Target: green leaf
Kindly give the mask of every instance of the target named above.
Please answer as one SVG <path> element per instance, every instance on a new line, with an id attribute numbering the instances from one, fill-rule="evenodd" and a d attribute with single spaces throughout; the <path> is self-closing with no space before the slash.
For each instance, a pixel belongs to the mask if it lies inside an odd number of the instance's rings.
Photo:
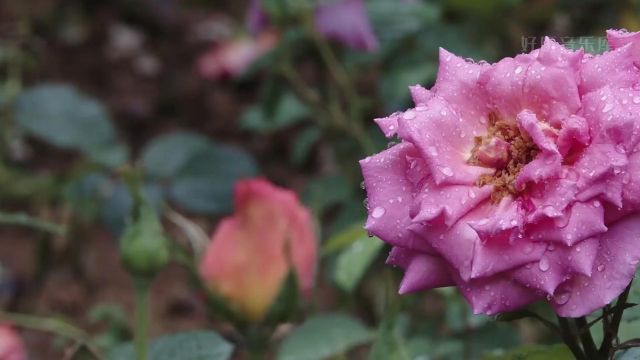
<path id="1" fill-rule="evenodd" d="M 254 176 L 257 172 L 257 167 L 252 157 L 241 149 L 229 146 L 217 144 L 212 144 L 208 148 L 192 157 L 185 165 L 170 185 L 169 192 L 170 198 L 185 210 L 198 213 L 213 214 L 225 213 L 232 209 L 232 195 L 234 183 L 239 179 Z"/>
<path id="2" fill-rule="evenodd" d="M 291 162 L 296 165 L 302 165 L 309 156 L 315 144 L 321 139 L 322 133 L 319 128 L 315 127 L 308 127 L 305 129 L 301 130 L 293 140 L 292 148 L 291 153 Z"/>
<path id="3" fill-rule="evenodd" d="M 363 344 L 372 340 L 373 334 L 370 330 L 363 326 L 361 322 L 346 315 L 338 314 L 323 314 L 310 318 L 285 339 L 279 351 L 277 359 L 282 360 L 319 360 L 324 359 L 344 353 L 355 346 Z"/>
<path id="4" fill-rule="evenodd" d="M 142 166 L 146 173 L 148 175 L 160 178 L 170 178 L 177 175 L 190 159 L 198 153 L 207 150 L 211 145 L 211 141 L 204 136 L 198 134 L 187 132 L 177 132 L 170 134 L 159 136 L 146 145 L 142 152 L 141 159 Z"/>
<path id="5" fill-rule="evenodd" d="M 618 352 L 615 357 L 616 360 L 640 360 L 640 348 L 633 348 Z"/>
<path id="6" fill-rule="evenodd" d="M 226 360 L 230 358 L 234 347 L 228 342 L 216 333 L 211 331 L 191 331 L 161 337 L 151 342 L 150 346 L 148 360 Z M 106 360 L 130 360 L 135 359 L 133 344 L 127 344 L 110 351 Z"/>
<path id="7" fill-rule="evenodd" d="M 254 105 L 248 108 L 240 119 L 241 126 L 245 129 L 263 133 L 275 131 L 283 129 L 301 121 L 310 115 L 310 109 L 305 105 L 295 96 L 291 93 L 284 93 L 278 100 L 271 112 L 259 105 Z"/>
<path id="8" fill-rule="evenodd" d="M 318 216 L 320 216 L 330 207 L 334 205 L 341 204 L 352 198 L 353 190 L 344 176 L 337 175 L 332 175 L 314 179 L 308 183 L 303 193 L 304 202 L 309 205 Z"/>
<path id="9" fill-rule="evenodd" d="M 333 236 L 326 241 L 322 247 L 321 254 L 324 256 L 329 255 L 336 252 L 341 250 L 351 245 L 359 239 L 367 236 L 367 234 L 363 227 L 364 221 L 360 222 L 357 222 L 352 225 L 346 229 Z"/>
<path id="10" fill-rule="evenodd" d="M 424 28 L 425 24 L 431 23 L 438 20 L 441 15 L 441 8 L 436 4 L 424 2 L 401 2 L 385 0 L 373 0 L 367 2 L 367 8 L 370 20 L 378 36 L 381 41 L 395 41 L 400 38 L 417 32 Z"/>
<path id="11" fill-rule="evenodd" d="M 117 135 L 107 111 L 101 103 L 68 85 L 45 84 L 31 88 L 23 92 L 16 100 L 14 117 L 17 124 L 30 134 L 55 146 L 82 151 L 95 161 L 108 166 L 120 165 L 127 160 L 128 152 L 124 146 L 118 143 Z"/>
<path id="12" fill-rule="evenodd" d="M 506 352 L 502 351 L 496 351 L 484 357 L 483 360 L 570 360 L 575 359 L 569 349 L 563 344 L 550 345 L 552 346 L 540 345 L 531 345 L 519 347 Z"/>
<path id="13" fill-rule="evenodd" d="M 417 64 L 412 64 L 400 65 L 387 70 L 382 76 L 381 83 L 379 89 L 379 94 L 385 105 L 386 110 L 390 111 L 394 111 L 405 107 L 410 98 L 409 86 L 417 84 L 425 85 L 434 79 L 437 69 L 436 63 L 422 61 Z"/>
<path id="14" fill-rule="evenodd" d="M 354 290 L 360 281 L 367 269 L 375 259 L 383 246 L 383 242 L 379 239 L 374 237 L 369 237 L 364 230 L 360 237 L 338 256 L 335 271 L 335 280 L 338 286 L 345 291 L 350 292 Z"/>

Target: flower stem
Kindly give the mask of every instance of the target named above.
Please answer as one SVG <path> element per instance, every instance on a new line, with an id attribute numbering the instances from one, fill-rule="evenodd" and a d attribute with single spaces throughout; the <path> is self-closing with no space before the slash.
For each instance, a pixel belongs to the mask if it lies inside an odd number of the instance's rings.
<path id="1" fill-rule="evenodd" d="M 577 360 L 587 360 L 587 358 L 580 346 L 574 333 L 571 327 L 570 321 L 566 318 L 558 316 L 558 320 L 560 328 L 560 333 L 562 337 L 563 341 L 569 348 L 572 353 Z"/>
<path id="2" fill-rule="evenodd" d="M 627 300 L 631 287 L 631 282 L 618 298 L 616 305 L 616 309 L 613 315 L 609 324 L 605 329 L 605 331 L 602 343 L 599 352 L 602 357 L 608 357 L 613 349 L 613 340 L 616 338 Z"/>
<path id="3" fill-rule="evenodd" d="M 599 359 L 600 357 L 599 353 L 592 336 L 587 321 L 584 317 L 580 317 L 575 319 L 575 323 L 577 327 L 579 336 L 581 340 L 585 352 L 589 359 Z"/>
<path id="4" fill-rule="evenodd" d="M 135 328 L 134 339 L 136 355 L 136 360 L 147 360 L 148 340 L 149 316 L 149 296 L 150 282 L 145 279 L 135 279 L 136 310 L 135 308 Z"/>

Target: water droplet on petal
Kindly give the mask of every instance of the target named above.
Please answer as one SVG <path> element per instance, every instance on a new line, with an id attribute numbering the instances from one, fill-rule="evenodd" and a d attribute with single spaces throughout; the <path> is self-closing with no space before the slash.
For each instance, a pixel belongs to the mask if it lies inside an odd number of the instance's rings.
<path id="1" fill-rule="evenodd" d="M 603 264 L 601 264 L 597 266 L 597 270 L 600 272 L 601 272 L 605 269 L 605 265 Z"/>
<path id="2" fill-rule="evenodd" d="M 515 70 L 515 74 L 518 74 L 522 72 L 523 70 L 522 66 L 518 66 Z"/>
<path id="3" fill-rule="evenodd" d="M 415 114 L 413 111 L 409 110 L 403 114 L 403 119 L 408 120 L 414 119 L 416 115 Z"/>
<path id="4" fill-rule="evenodd" d="M 554 296 L 554 299 L 557 304 L 562 305 L 566 304 L 571 296 L 572 295 L 568 292 L 564 292 Z"/>
<path id="5" fill-rule="evenodd" d="M 428 151 L 430 155 L 435 156 L 439 155 L 438 154 L 437 149 L 435 147 L 431 146 L 429 148 L 428 146 Z"/>
<path id="6" fill-rule="evenodd" d="M 602 110 L 603 113 L 606 113 L 613 109 L 614 105 L 611 103 L 607 103 Z"/>
<path id="7" fill-rule="evenodd" d="M 637 96 L 632 99 L 632 100 L 634 104 L 640 104 L 640 96 Z"/>
<path id="8" fill-rule="evenodd" d="M 452 168 L 439 166 L 438 169 L 441 173 L 448 177 L 452 176 L 453 174 Z"/>
<path id="9" fill-rule="evenodd" d="M 546 257 L 542 257 L 539 262 L 538 265 L 539 269 L 544 272 L 548 271 L 550 267 L 550 265 L 548 260 Z"/>
<path id="10" fill-rule="evenodd" d="M 386 210 L 382 207 L 377 207 L 375 208 L 374 208 L 371 214 L 372 217 L 377 219 L 382 217 L 385 214 Z"/>

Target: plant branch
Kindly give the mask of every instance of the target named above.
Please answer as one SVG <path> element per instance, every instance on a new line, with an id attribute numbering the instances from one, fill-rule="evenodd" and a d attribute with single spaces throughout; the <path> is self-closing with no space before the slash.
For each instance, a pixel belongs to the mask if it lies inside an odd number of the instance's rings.
<path id="1" fill-rule="evenodd" d="M 64 236 L 66 229 L 64 226 L 36 218 L 23 213 L 9 213 L 0 211 L 0 224 L 7 225 L 12 225 L 26 227 L 41 231 L 50 233 L 57 236 Z"/>
<path id="2" fill-rule="evenodd" d="M 560 334 L 564 342 L 569 348 L 572 353 L 577 360 L 587 360 L 587 358 L 579 345 L 570 323 L 568 319 L 563 317 L 558 316 L 558 320 L 560 328 Z"/>
<path id="3" fill-rule="evenodd" d="M 612 317 L 610 325 L 605 330 L 604 336 L 599 352 L 603 356 L 609 356 L 613 348 L 613 341 L 617 336 L 618 331 L 625 307 L 624 308 L 624 304 L 626 304 L 627 300 L 631 287 L 632 283 L 631 282 L 619 297 L 616 305 L 616 309 Z"/>

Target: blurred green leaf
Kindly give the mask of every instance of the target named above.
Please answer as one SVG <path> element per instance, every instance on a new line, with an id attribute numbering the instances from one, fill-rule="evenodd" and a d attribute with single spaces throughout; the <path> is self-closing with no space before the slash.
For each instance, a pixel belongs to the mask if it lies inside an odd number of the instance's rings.
<path id="1" fill-rule="evenodd" d="M 484 357 L 483 360 L 570 360 L 575 359 L 569 349 L 563 344 L 557 344 L 548 346 L 544 345 L 531 345 L 519 347 L 506 352 L 502 351 L 497 351 Z"/>
<path id="2" fill-rule="evenodd" d="M 233 346 L 219 335 L 211 331 L 192 331 L 164 336 L 152 341 L 150 345 L 148 359 L 153 360 L 225 360 L 230 358 L 233 350 Z M 107 360 L 130 360 L 135 359 L 134 349 L 132 344 L 127 344 L 116 348 L 109 352 L 107 356 Z"/>
<path id="3" fill-rule="evenodd" d="M 330 175 L 328 176 L 316 178 L 308 182 L 307 186 L 304 190 L 303 195 L 304 202 L 312 208 L 316 214 L 321 216 L 329 207 L 343 203 L 351 198 L 353 193 L 353 188 L 343 176 L 337 175 Z"/>
<path id="4" fill-rule="evenodd" d="M 362 238 L 367 237 L 367 234 L 363 227 L 364 221 L 360 222 L 356 222 L 351 226 L 326 240 L 322 247 L 321 253 L 323 257 L 324 256 L 331 254 L 346 248 L 351 245 L 358 240 Z"/>
<path id="5" fill-rule="evenodd" d="M 291 152 L 291 162 L 296 165 L 302 165 L 309 156 L 314 146 L 322 137 L 322 133 L 318 127 L 311 126 L 302 130 L 294 137 Z"/>
<path id="6" fill-rule="evenodd" d="M 360 345 L 372 340 L 373 336 L 373 332 L 368 329 L 359 321 L 346 315 L 338 314 L 322 314 L 310 318 L 288 336 L 281 345 L 277 358 L 280 360 L 319 360 L 324 359 L 344 353 L 355 346 Z"/>
<path id="7" fill-rule="evenodd" d="M 232 210 L 232 196 L 234 183 L 240 179 L 254 176 L 257 172 L 257 167 L 252 157 L 247 153 L 239 148 L 218 144 L 212 144 L 206 150 L 200 152 L 188 160 L 180 172 L 171 183 L 169 189 L 169 195 L 172 200 L 187 211 L 209 214 L 220 214 Z"/>
<path id="8" fill-rule="evenodd" d="M 334 277 L 337 284 L 340 288 L 348 292 L 353 291 L 358 284 L 367 269 L 376 258 L 383 246 L 383 242 L 379 239 L 374 237 L 368 237 L 365 232 L 363 237 L 362 235 L 339 255 L 336 264 Z"/>
<path id="9" fill-rule="evenodd" d="M 15 103 L 15 112 L 14 116 L 16 123 L 28 133 L 56 146 L 71 149 L 80 150 L 96 162 L 109 166 L 116 166 L 126 162 L 128 155 L 128 150 L 118 142 L 117 135 L 110 118 L 104 106 L 96 100 L 67 85 L 46 84 L 33 87 L 20 94 Z"/>
<path id="10" fill-rule="evenodd" d="M 252 105 L 245 111 L 240 120 L 241 126 L 246 129 L 258 132 L 268 132 L 280 130 L 303 120 L 309 116 L 310 112 L 309 108 L 305 105 L 295 96 L 291 93 L 287 92 L 279 98 L 271 113 L 260 105 Z"/>
<path id="11" fill-rule="evenodd" d="M 640 348 L 631 348 L 631 349 L 620 351 L 616 354 L 615 359 L 618 360 L 640 360 Z"/>
<path id="12" fill-rule="evenodd" d="M 379 95 L 383 102 L 387 111 L 394 111 L 406 107 L 410 97 L 409 86 L 418 84 L 425 85 L 434 79 L 437 71 L 437 66 L 434 62 L 423 61 L 417 64 L 408 64 L 388 69 L 384 74 L 383 72 L 379 90 Z"/>
<path id="13" fill-rule="evenodd" d="M 170 178 L 176 176 L 189 160 L 198 153 L 207 150 L 211 145 L 210 140 L 203 135 L 187 132 L 177 132 L 154 138 L 150 143 L 146 145 L 142 151 L 141 160 L 142 166 L 146 174 L 152 176 L 160 178 Z"/>
<path id="14" fill-rule="evenodd" d="M 438 20 L 441 15 L 441 11 L 440 7 L 432 2 L 414 1 L 374 0 L 366 2 L 369 17 L 377 35 L 381 41 L 395 41 L 400 38 L 418 32 L 428 24 Z"/>

